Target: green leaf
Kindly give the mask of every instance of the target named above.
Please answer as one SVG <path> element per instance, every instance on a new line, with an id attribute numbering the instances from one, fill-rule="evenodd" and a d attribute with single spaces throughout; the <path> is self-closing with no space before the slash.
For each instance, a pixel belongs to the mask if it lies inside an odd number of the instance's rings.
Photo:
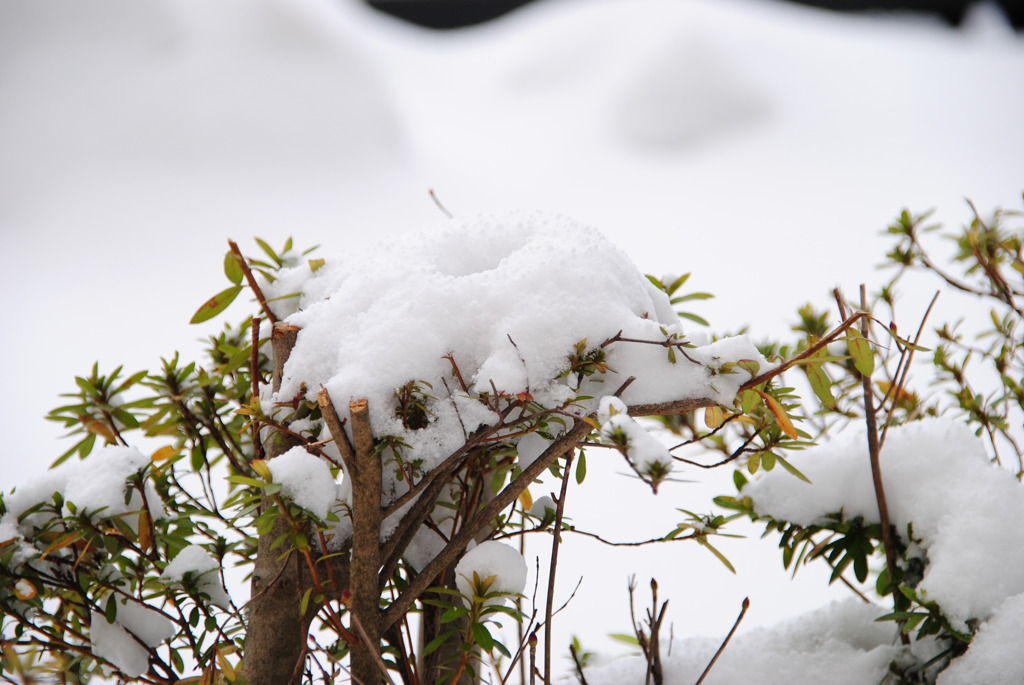
<path id="1" fill-rule="evenodd" d="M 810 479 L 801 472 L 786 459 L 779 455 L 775 455 L 777 462 L 783 466 L 783 468 L 793 475 L 809 484 L 812 483 Z"/>
<path id="2" fill-rule="evenodd" d="M 868 571 L 867 556 L 860 554 L 854 558 L 854 564 L 853 562 L 855 576 L 859 582 L 864 583 L 868 576 Z"/>
<path id="3" fill-rule="evenodd" d="M 784 569 L 789 569 L 791 563 L 794 555 L 795 548 L 787 546 L 783 548 L 783 563 Z"/>
<path id="4" fill-rule="evenodd" d="M 836 406 L 836 400 L 832 392 L 832 380 L 825 371 L 819 364 L 807 364 L 804 369 L 814 393 L 823 406 L 833 411 Z"/>
<path id="5" fill-rule="evenodd" d="M 271 508 L 258 517 L 255 522 L 258 534 L 262 536 L 267 535 L 273 529 L 278 513 L 277 508 Z"/>
<path id="6" fill-rule="evenodd" d="M 283 262 L 273 249 L 263 240 L 259 238 L 255 238 L 255 240 L 259 246 L 267 255 L 279 268 L 283 266 Z"/>
<path id="7" fill-rule="evenodd" d="M 915 612 L 905 611 L 897 611 L 895 612 L 888 613 L 875 619 L 876 622 L 889 621 L 903 621 L 915 615 Z"/>
<path id="8" fill-rule="evenodd" d="M 748 482 L 748 480 L 739 469 L 733 471 L 733 477 L 734 483 L 738 491 L 742 489 Z"/>
<path id="9" fill-rule="evenodd" d="M 130 413 L 121 408 L 114 408 L 111 413 L 124 427 L 129 429 L 138 428 L 140 424 L 134 416 Z"/>
<path id="10" fill-rule="evenodd" d="M 902 632 L 905 634 L 909 634 L 923 621 L 929 617 L 929 615 L 925 613 L 915 613 L 907 618 L 902 628 Z"/>
<path id="11" fill-rule="evenodd" d="M 680 276 L 674 281 L 666 286 L 668 293 L 672 294 L 676 291 L 683 285 L 687 282 L 691 275 L 691 273 L 687 273 Z"/>
<path id="12" fill-rule="evenodd" d="M 587 471 L 586 456 L 583 452 L 581 452 L 578 459 L 575 474 L 577 484 L 582 484 L 586 476 Z"/>
<path id="13" fill-rule="evenodd" d="M 122 392 L 137 383 L 147 376 L 148 371 L 139 371 L 123 381 L 110 395 L 115 395 Z"/>
<path id="14" fill-rule="evenodd" d="M 687 312 L 679 312 L 678 315 L 681 318 L 687 319 L 696 323 L 703 326 L 709 326 L 709 322 L 705 319 L 697 315 Z"/>
<path id="15" fill-rule="evenodd" d="M 747 469 L 749 473 L 753 475 L 759 470 L 760 466 L 761 457 L 759 452 L 754 452 L 749 456 L 747 463 Z"/>
<path id="16" fill-rule="evenodd" d="M 196 324 L 204 322 L 214 317 L 220 313 L 230 305 L 241 291 L 242 285 L 235 285 L 219 293 L 210 299 L 199 308 L 190 320 L 190 324 Z"/>
<path id="17" fill-rule="evenodd" d="M 700 537 L 701 538 L 696 538 L 698 542 L 710 551 L 734 574 L 737 572 L 729 560 L 718 550 L 713 546 L 704 538 Z"/>
<path id="18" fill-rule="evenodd" d="M 889 579 L 888 568 L 883 568 L 880 572 L 876 581 L 875 589 L 877 594 L 884 597 L 892 592 L 892 588 Z"/>
<path id="19" fill-rule="evenodd" d="M 90 433 L 74 448 L 72 448 L 71 453 L 77 449 L 80 458 L 84 458 L 89 454 L 90 454 L 95 444 L 97 437 L 95 433 Z M 60 463 L 60 460 L 53 465 L 55 466 Z"/>
<path id="20" fill-rule="evenodd" d="M 423 650 L 422 655 L 426 656 L 437 650 L 442 645 L 457 631 L 453 630 L 449 630 L 439 635 L 428 643 Z"/>
<path id="21" fill-rule="evenodd" d="M 227 477 L 228 482 L 259 488 L 262 488 L 267 484 L 263 481 L 239 475 L 232 475 Z"/>
<path id="22" fill-rule="evenodd" d="M 465 607 L 461 606 L 450 606 L 442 615 L 440 621 L 443 623 L 451 622 L 468 614 L 469 610 Z"/>
<path id="23" fill-rule="evenodd" d="M 861 374 L 870 378 L 874 370 L 874 357 L 870 344 L 864 336 L 858 331 L 852 328 L 847 331 L 847 343 L 854 365 Z"/>
<path id="24" fill-rule="evenodd" d="M 704 292 L 696 292 L 673 298 L 670 301 L 673 305 L 681 302 L 693 300 L 703 300 L 712 299 L 715 297 L 713 294 Z"/>
<path id="25" fill-rule="evenodd" d="M 633 647 L 639 646 L 639 640 L 635 636 L 627 634 L 614 633 L 609 635 L 610 638 L 617 641 Z"/>
<path id="26" fill-rule="evenodd" d="M 115 623 L 117 615 L 117 606 L 116 595 L 111 594 L 106 604 L 105 611 L 105 617 L 108 623 Z"/>
<path id="27" fill-rule="evenodd" d="M 225 256 L 224 261 L 224 272 L 228 279 L 236 285 L 241 284 L 244 278 L 244 272 L 242 268 L 240 259 L 236 253 L 232 251 L 228 251 Z"/>
<path id="28" fill-rule="evenodd" d="M 494 647 L 494 640 L 486 626 L 481 623 L 475 623 L 472 627 L 472 632 L 476 643 L 484 650 L 488 652 L 492 651 Z"/>
<path id="29" fill-rule="evenodd" d="M 758 404 L 760 399 L 758 394 L 751 390 L 745 390 L 741 396 L 741 411 L 745 414 L 751 414 Z"/>

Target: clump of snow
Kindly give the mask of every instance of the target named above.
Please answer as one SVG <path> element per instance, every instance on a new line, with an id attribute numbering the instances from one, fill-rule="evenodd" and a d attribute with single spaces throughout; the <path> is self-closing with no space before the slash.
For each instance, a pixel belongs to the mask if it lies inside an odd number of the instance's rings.
<path id="1" fill-rule="evenodd" d="M 474 586 L 474 573 L 482 582 L 493 576 L 493 580 L 485 592 L 490 593 L 498 592 L 512 594 L 521 594 L 525 587 L 527 575 L 527 564 L 518 550 L 504 543 L 497 541 L 484 541 L 464 554 L 456 566 L 456 582 L 458 590 L 467 598 L 473 598 L 480 590 Z M 505 598 L 495 597 L 488 600 L 484 604 L 502 604 Z"/>
<path id="2" fill-rule="evenodd" d="M 882 472 L 892 523 L 901 535 L 910 527 L 928 563 L 917 590 L 919 597 L 936 602 L 958 630 L 965 630 L 968 619 L 982 620 L 981 628 L 964 661 L 955 663 L 939 683 L 1018 683 L 1024 681 L 1024 660 L 1009 656 L 1020 651 L 1007 646 L 1019 642 L 1024 591 L 1024 556 L 1024 487 L 1012 474 L 989 463 L 983 444 L 965 424 L 947 419 L 928 419 L 890 430 L 881 455 Z M 856 434 L 793 456 L 793 464 L 812 480 L 813 485 L 774 471 L 742 490 L 752 498 L 756 512 L 806 526 L 821 522 L 826 515 L 841 512 L 847 519 L 860 516 L 870 523 L 879 521 L 864 438 Z"/>
<path id="3" fill-rule="evenodd" d="M 556 504 L 550 496 L 544 495 L 533 501 L 528 513 L 533 516 L 541 520 L 541 526 L 549 523 L 555 519 Z"/>
<path id="4" fill-rule="evenodd" d="M 23 578 L 17 581 L 14 588 L 15 594 L 18 598 L 23 600 L 30 599 L 36 596 L 38 592 L 34 584 Z"/>
<path id="5" fill-rule="evenodd" d="M 200 592 L 206 594 L 214 604 L 226 610 L 230 607 L 230 598 L 221 581 L 220 574 L 220 564 L 202 547 L 198 545 L 190 545 L 181 550 L 165 568 L 161 575 L 162 579 L 169 583 L 181 583 L 190 575 L 194 580 L 196 589 Z"/>
<path id="6" fill-rule="evenodd" d="M 690 349 L 673 364 L 661 345 L 619 341 L 600 346 L 616 336 L 657 343 L 688 338 L 664 293 L 654 288 L 619 249 L 595 230 L 564 217 L 539 213 L 512 213 L 507 215 L 455 220 L 370 253 L 325 264 L 305 282 L 298 312 L 287 319 L 301 329 L 286 366 L 279 396 L 291 398 L 304 390 L 311 397 L 323 384 L 343 418 L 350 400 L 368 398 L 374 434 L 400 436 L 428 470 L 462 444 L 466 432 L 495 421 L 495 413 L 460 389 L 452 367 L 456 365 L 471 394 L 528 395 L 543 407 L 564 408 L 579 395 L 598 397 L 614 393 L 630 375 L 638 378 L 622 395 L 627 405 L 708 396 L 729 403 L 748 373 L 717 374 L 721 362 L 749 358 L 768 364 L 746 338 L 728 339 Z M 395 391 L 414 381 L 430 413 L 427 428 L 408 430 L 396 413 Z M 604 350 L 609 371 L 584 377 L 568 372 L 570 356 L 582 340 L 588 353 Z M 530 460 L 544 450 L 539 436 L 522 438 L 521 459 Z M 596 409 L 596 402 L 584 402 L 569 411 L 585 414 Z"/>
<path id="7" fill-rule="evenodd" d="M 873 622 L 881 609 L 852 599 L 830 605 L 774 626 L 735 635 L 704 682 L 708 685 L 746 685 L 753 682 L 762 685 L 862 685 L 881 682 L 888 672 L 888 665 L 901 651 L 894 643 L 895 634 L 892 625 Z M 683 639 L 672 645 L 670 656 L 663 647 L 663 671 L 666 685 L 691 685 L 699 678 L 722 641 L 722 637 Z M 640 685 L 645 682 L 646 661 L 638 657 L 616 659 L 607 664 L 585 669 L 585 674 L 589 685 Z"/>
<path id="8" fill-rule="evenodd" d="M 336 502 L 338 495 L 338 487 L 333 478 L 328 463 L 306 451 L 302 446 L 293 448 L 281 455 L 267 462 L 274 482 L 282 485 L 281 495 L 323 520 Z"/>
<path id="9" fill-rule="evenodd" d="M 946 419 L 925 419 L 889 431 L 880 459 L 891 522 L 902 535 L 911 524 L 914 536 L 920 540 L 929 562 L 918 590 L 924 598 L 937 601 L 948 616 L 962 625 L 970 618 L 987 619 L 1006 598 L 1024 592 L 1024 573 L 1006 573 L 1007 568 L 1024 568 L 1024 529 L 1016 523 L 1024 519 L 1024 487 L 1008 472 L 993 466 L 987 459 L 983 444 L 964 423 Z M 757 512 L 802 525 L 813 525 L 828 514 L 840 512 L 847 518 L 862 517 L 869 522 L 879 521 L 865 440 L 859 433 L 792 456 L 792 463 L 812 481 L 813 486 L 775 470 L 743 489 L 751 497 Z"/>
<path id="10" fill-rule="evenodd" d="M 116 619 L 113 623 L 108 622 L 103 614 L 95 611 L 91 613 L 90 639 L 94 653 L 110 662 L 130 677 L 137 677 L 148 671 L 149 657 L 146 647 L 156 647 L 175 634 L 174 623 L 154 610 L 139 604 L 122 600 L 118 605 Z"/>
<path id="11" fill-rule="evenodd" d="M 94 517 L 103 518 L 123 517 L 130 526 L 137 528 L 138 518 L 137 513 L 147 507 L 153 521 L 165 516 L 161 499 L 148 481 L 145 486 L 145 502 L 141 493 L 127 482 L 150 465 L 150 460 L 134 447 L 107 446 L 98 450 L 83 461 L 69 462 L 27 481 L 5 496 L 7 511 L 0 521 L 0 539 L 9 539 L 19 536 L 30 536 L 34 527 L 45 525 L 51 516 L 50 512 L 36 512 L 19 519 L 25 512 L 41 502 L 53 503 L 53 494 L 60 493 L 64 501 L 62 512 L 70 513 L 68 503 L 74 504 L 78 512 L 87 512 Z"/>
<path id="12" fill-rule="evenodd" d="M 535 432 L 532 432 L 520 438 L 517 446 L 518 462 L 521 468 L 525 469 L 531 464 L 551 445 L 551 441 L 546 439 Z"/>
<path id="13" fill-rule="evenodd" d="M 996 611 L 992 618 L 981 626 L 966 654 L 954 661 L 938 678 L 937 685 L 974 685 L 981 683 L 988 685 L 1019 685 L 1024 679 L 1024 652 L 1021 648 L 1021 637 L 1024 633 L 1024 593 L 1005 600 Z"/>
<path id="14" fill-rule="evenodd" d="M 601 399 L 598 416 L 602 427 L 602 436 L 606 441 L 622 450 L 637 473 L 654 487 L 670 473 L 674 460 L 664 445 L 628 415 L 626 406 L 618 397 L 608 396 Z"/>

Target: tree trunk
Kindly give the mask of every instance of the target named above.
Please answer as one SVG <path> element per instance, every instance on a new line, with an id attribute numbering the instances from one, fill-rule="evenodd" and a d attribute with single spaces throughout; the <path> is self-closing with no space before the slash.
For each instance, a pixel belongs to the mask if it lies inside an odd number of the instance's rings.
<path id="1" fill-rule="evenodd" d="M 271 551 L 270 546 L 277 537 L 290 531 L 290 525 L 284 517 L 279 517 L 269 533 L 260 537 L 251 587 L 248 621 L 242 669 L 249 685 L 286 685 L 298 682 L 308 629 L 312 616 L 302 616 L 300 610 L 304 586 L 303 560 L 294 554 L 281 558 L 284 550 L 280 547 Z M 273 329 L 272 344 L 274 357 L 273 388 L 276 392 L 280 387 L 282 369 L 295 343 L 299 328 L 277 322 Z M 268 460 L 280 455 L 299 443 L 295 439 L 275 433 L 265 447 Z"/>

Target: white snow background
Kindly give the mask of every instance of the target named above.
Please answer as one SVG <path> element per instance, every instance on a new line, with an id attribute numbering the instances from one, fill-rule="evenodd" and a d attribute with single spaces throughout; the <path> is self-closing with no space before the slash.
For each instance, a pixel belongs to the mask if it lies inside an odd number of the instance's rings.
<path id="1" fill-rule="evenodd" d="M 878 234 L 899 209 L 939 207 L 938 218 L 954 225 L 966 219 L 965 195 L 983 209 L 1014 202 L 1024 186 L 1024 42 L 982 7 L 963 31 L 901 16 L 852 17 L 755 0 L 546 0 L 482 27 L 441 34 L 409 27 L 346 0 L 152 0 L 8 0 L 0 5 L 0 205 L 5 378 L 0 487 L 4 492 L 42 470 L 61 452 L 58 429 L 41 418 L 97 359 L 102 367 L 153 368 L 176 348 L 189 358 L 199 354 L 196 339 L 217 328 L 186 325 L 197 306 L 225 286 L 220 267 L 228 236 L 250 251 L 255 234 L 278 246 L 290 234 L 302 245 L 322 243 L 324 257 L 393 241 L 444 218 L 426 195 L 431 187 L 457 216 L 510 209 L 553 210 L 598 228 L 650 273 L 694 271 L 690 284 L 719 296 L 699 309 L 720 333 L 749 324 L 754 335 L 785 334 L 796 307 L 812 298 L 825 305 L 829 289 L 881 281 L 874 269 L 887 245 Z M 560 561 L 561 600 L 583 575 L 577 597 L 556 620 L 557 656 L 577 633 L 589 650 L 618 653 L 607 632 L 628 632 L 625 578 L 657 576 L 676 636 L 724 636 L 746 595 L 753 603 L 741 631 L 767 626 L 845 595 L 811 567 L 790 584 L 773 542 L 721 541 L 740 573 L 732 578 L 708 552 L 685 543 L 619 551 L 567 537 Z M 568 505 L 577 525 L 620 540 L 659 536 L 675 526 L 675 507 L 700 508 L 731 486 L 721 477 L 707 484 L 667 484 L 655 500 L 644 485 L 618 474 L 624 464 L 593 456 L 586 486 L 570 491 Z M 950 298 L 934 315 L 936 321 L 957 318 L 963 305 Z M 915 320 L 928 291 L 910 298 L 904 311 Z"/>

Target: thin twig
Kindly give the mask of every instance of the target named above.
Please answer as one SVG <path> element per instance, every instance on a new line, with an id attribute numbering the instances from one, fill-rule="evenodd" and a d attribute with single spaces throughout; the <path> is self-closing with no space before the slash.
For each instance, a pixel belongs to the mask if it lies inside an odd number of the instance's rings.
<path id="1" fill-rule="evenodd" d="M 232 240 L 228 240 L 229 247 L 236 256 L 240 267 L 247 281 L 262 309 L 271 323 L 274 324 L 278 322 L 278 318 L 271 309 L 258 283 L 255 278 L 247 261 L 241 252 L 237 244 Z"/>
<path id="2" fill-rule="evenodd" d="M 746 438 L 742 444 L 728 456 L 724 459 L 712 464 L 703 464 L 695 461 L 672 455 L 673 459 L 685 463 L 705 469 L 711 469 L 716 468 L 733 461 L 748 451 L 757 451 L 747 449 L 752 442 L 758 437 L 763 429 L 759 429 Z"/>
<path id="3" fill-rule="evenodd" d="M 711 670 L 733 636 L 749 607 L 750 603 L 749 598 L 745 598 L 742 603 L 741 610 L 728 634 L 695 684 L 696 685 L 701 685 L 704 681 L 706 677 Z"/>
<path id="4" fill-rule="evenodd" d="M 571 657 L 574 663 L 576 674 L 580 682 L 580 685 L 589 685 L 583 671 L 583 666 L 579 658 L 575 645 L 571 641 L 569 647 Z"/>
<path id="5" fill-rule="evenodd" d="M 377 650 L 372 644 L 370 639 L 360 620 L 354 613 L 350 613 L 350 617 L 353 625 L 364 644 L 365 647 L 369 652 L 381 673 L 390 685 L 395 685 L 395 684 Z"/>
<path id="6" fill-rule="evenodd" d="M 554 442 L 528 467 L 500 492 L 454 535 L 451 540 L 419 574 L 411 579 L 408 587 L 384 612 L 383 628 L 387 628 L 404 614 L 421 593 L 427 589 L 435 577 L 458 556 L 478 531 L 487 525 L 503 510 L 515 501 L 519 494 L 558 458 L 571 449 L 593 429 L 592 425 L 581 418 L 569 431 Z"/>
<path id="7" fill-rule="evenodd" d="M 742 413 L 730 413 L 719 425 L 708 432 L 677 444 L 669 448 L 670 452 L 676 449 L 693 444 L 699 443 L 715 435 L 725 429 L 728 424 L 742 416 Z M 696 433 L 695 427 L 692 432 Z"/>
<path id="8" fill-rule="evenodd" d="M 561 539 L 560 535 L 569 478 L 571 473 L 571 466 L 574 459 L 574 450 L 569 450 L 566 456 L 560 493 L 557 502 L 555 520 L 553 525 L 552 548 L 549 566 L 549 572 L 545 610 L 545 635 L 544 662 L 545 684 L 551 683 L 552 613 L 558 557 Z"/>
<path id="9" fill-rule="evenodd" d="M 431 198 L 440 211 L 446 215 L 450 219 L 454 218 L 453 214 L 442 204 L 434 190 L 432 188 L 427 190 Z"/>
<path id="10" fill-rule="evenodd" d="M 882 539 L 885 552 L 888 572 L 891 583 L 896 584 L 897 561 L 895 545 L 892 539 L 889 514 L 880 464 L 880 453 L 879 438 L 874 407 L 874 395 L 870 376 L 861 373 L 865 417 L 870 465 L 876 498 L 878 504 Z M 871 319 L 866 317 L 862 325 L 862 333 L 865 339 L 869 339 Z M 861 308 L 866 310 L 867 302 L 865 285 L 860 285 Z M 901 640 L 904 645 L 909 645 L 909 637 L 900 629 Z M 894 590 L 894 600 L 897 594 Z M 902 629 L 903 622 L 899 622 Z"/>
<path id="11" fill-rule="evenodd" d="M 891 418 L 900 395 L 906 383 L 908 373 L 912 363 L 915 351 L 915 347 L 903 348 L 906 353 L 905 364 L 902 355 L 900 361 L 903 370 L 897 368 L 898 376 L 890 391 L 894 394 L 888 417 L 883 427 L 881 436 L 879 440 L 879 450 L 883 447 L 888 430 L 892 422 Z M 918 345 L 928 318 L 939 296 L 940 291 L 936 291 L 921 321 L 914 338 L 913 345 Z M 881 403 L 884 407 L 885 398 Z"/>

